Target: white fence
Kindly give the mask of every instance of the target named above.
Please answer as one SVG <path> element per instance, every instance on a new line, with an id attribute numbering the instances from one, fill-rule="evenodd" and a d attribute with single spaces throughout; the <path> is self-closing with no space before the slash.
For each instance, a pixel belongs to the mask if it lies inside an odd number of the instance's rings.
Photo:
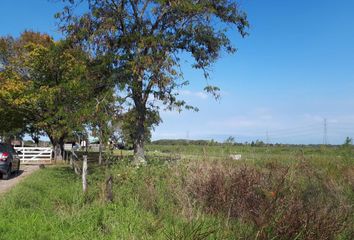
<path id="1" fill-rule="evenodd" d="M 20 152 L 22 153 L 18 154 L 21 160 L 21 163 L 28 164 L 42 163 L 47 162 L 51 162 L 52 160 L 52 148 L 38 147 L 16 147 L 15 150 Z"/>

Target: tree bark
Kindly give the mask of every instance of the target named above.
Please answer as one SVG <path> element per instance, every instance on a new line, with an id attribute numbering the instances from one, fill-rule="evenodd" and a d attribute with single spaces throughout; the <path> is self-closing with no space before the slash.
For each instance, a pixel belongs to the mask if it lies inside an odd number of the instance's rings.
<path id="1" fill-rule="evenodd" d="M 139 79 L 136 79 L 136 84 L 133 89 L 133 97 L 136 113 L 136 119 L 134 139 L 133 143 L 134 151 L 134 157 L 133 164 L 137 165 L 146 164 L 144 148 L 145 134 L 146 107 L 146 100 L 144 100 L 143 89 L 143 71 L 140 75 Z"/>
<path id="2" fill-rule="evenodd" d="M 64 137 L 60 137 L 59 139 L 54 139 L 53 137 L 49 136 L 50 139 L 53 146 L 54 158 L 54 162 L 58 161 L 63 160 L 64 146 Z"/>
<path id="3" fill-rule="evenodd" d="M 53 149 L 54 151 L 54 159 L 55 163 L 57 161 L 59 161 L 63 159 L 62 153 L 62 149 L 59 143 L 54 143 Z"/>
<path id="4" fill-rule="evenodd" d="M 37 148 L 39 145 L 39 136 L 35 135 L 32 135 L 31 137 L 34 142 Z"/>
<path id="5" fill-rule="evenodd" d="M 134 141 L 134 159 L 133 163 L 137 165 L 144 164 L 146 163 L 145 157 L 144 146 L 144 141 L 142 136 L 140 134 Z"/>
<path id="6" fill-rule="evenodd" d="M 146 164 L 144 147 L 145 135 L 145 118 L 146 118 L 145 114 L 145 109 L 137 109 L 137 117 L 135 133 L 135 138 L 133 143 L 134 151 L 134 160 L 133 162 L 135 165 Z"/>

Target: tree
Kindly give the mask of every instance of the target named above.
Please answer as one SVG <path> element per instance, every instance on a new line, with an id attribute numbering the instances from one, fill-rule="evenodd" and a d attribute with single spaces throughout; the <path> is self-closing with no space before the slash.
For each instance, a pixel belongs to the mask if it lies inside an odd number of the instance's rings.
<path id="1" fill-rule="evenodd" d="M 31 50 L 27 59 L 26 64 L 34 89 L 28 92 L 36 100 L 32 106 L 32 110 L 36 112 L 35 118 L 33 121 L 36 128 L 44 130 L 50 139 L 54 147 L 56 159 L 61 159 L 65 139 L 72 131 L 82 127 L 84 120 L 80 113 L 87 98 L 87 86 L 85 82 L 86 66 L 86 59 L 84 54 L 80 51 L 72 48 L 62 41 L 52 43 L 51 47 L 35 46 Z"/>
<path id="2" fill-rule="evenodd" d="M 233 136 L 229 136 L 224 142 L 226 144 L 231 145 L 235 144 L 235 138 Z"/>
<path id="3" fill-rule="evenodd" d="M 104 56 L 92 58 L 87 65 L 87 73 L 86 77 L 89 88 L 88 89 L 88 93 L 89 99 L 84 111 L 85 112 L 87 127 L 92 130 L 93 135 L 99 139 L 99 164 L 102 164 L 102 155 L 104 143 L 108 142 L 109 138 L 113 131 L 113 126 L 118 119 L 118 114 L 121 108 L 116 105 L 118 99 L 115 93 L 115 85 L 112 79 L 112 66 L 107 62 L 108 58 Z"/>
<path id="4" fill-rule="evenodd" d="M 20 57 L 20 50 L 26 43 L 24 39 L 16 41 L 13 37 L 0 37 L 0 112 L 1 116 L 0 123 L 0 132 L 3 141 L 10 141 L 15 136 L 22 133 L 27 123 L 26 118 L 25 109 L 19 109 L 19 106 L 26 104 L 31 99 L 24 99 L 20 97 L 27 85 L 27 83 L 21 80 L 21 74 L 24 70 L 17 67 L 17 63 L 22 60 Z M 29 35 L 26 31 L 22 36 Z"/>
<path id="5" fill-rule="evenodd" d="M 0 122 L 0 137 L 2 141 L 7 142 L 11 141 L 12 138 L 16 136 L 18 137 L 23 134 L 23 130 L 25 127 L 25 123 L 24 116 L 20 113 L 6 104 L 1 100 L 2 98 L 2 94 L 0 93 L 0 117 L 1 115 Z M 4 86 L 3 85 L 4 81 L 3 81 L 0 76 L 0 85 Z"/>
<path id="6" fill-rule="evenodd" d="M 86 72 L 86 55 L 79 49 L 72 48 L 64 41 L 54 42 L 48 35 L 44 35 L 37 33 L 26 32 L 18 39 L 13 39 L 11 44 L 6 48 L 12 50 L 12 54 L 2 55 L 7 56 L 4 67 L 0 77 L 4 83 L 0 87 L 0 101 L 4 102 L 9 109 L 13 109 L 16 113 L 23 117 L 23 122 L 26 127 L 38 133 L 44 131 L 48 136 L 53 146 L 54 150 L 55 159 L 61 159 L 64 143 L 64 139 L 74 130 L 81 127 L 84 119 L 80 113 L 87 98 L 87 85 L 85 80 Z"/>
<path id="7" fill-rule="evenodd" d="M 350 147 L 352 145 L 353 141 L 353 139 L 349 137 L 346 137 L 345 141 L 343 145 L 345 147 Z"/>
<path id="8" fill-rule="evenodd" d="M 137 117 L 138 113 L 134 108 L 123 114 L 121 121 L 122 121 L 122 126 L 121 126 L 124 143 L 131 146 L 131 145 L 135 146 L 134 143 L 135 143 L 135 139 L 139 137 L 140 136 L 137 136 L 138 133 L 135 128 L 135 122 L 138 116 Z M 145 117 L 144 126 L 145 132 L 144 137 L 144 141 L 146 142 L 150 142 L 151 138 L 151 132 L 153 129 L 154 125 L 160 122 L 161 120 L 159 115 L 157 111 L 150 111 L 148 110 Z"/>
<path id="9" fill-rule="evenodd" d="M 205 78 L 209 78 L 208 69 L 219 58 L 222 51 L 231 53 L 235 51 L 227 35 L 229 29 L 233 27 L 243 36 L 247 35 L 245 29 L 248 25 L 245 13 L 240 11 L 236 1 L 228 0 L 114 0 L 107 1 L 87 0 L 89 12 L 79 15 L 75 15 L 75 7 L 83 0 L 62 0 L 70 3 L 56 16 L 62 20 L 62 29 L 66 34 L 68 38 L 84 47 L 93 57 L 102 56 L 112 57 L 110 63 L 114 68 L 114 77 L 117 85 L 122 86 L 132 107 L 128 110 L 134 112 L 133 128 L 135 161 L 137 163 L 145 161 L 144 154 L 144 143 L 147 133 L 147 116 L 151 113 L 158 114 L 161 103 L 169 110 L 175 109 L 179 110 L 183 108 L 194 109 L 184 101 L 177 99 L 177 88 L 187 85 L 189 81 L 183 81 L 180 65 L 181 54 L 188 53 L 194 60 L 193 67 L 203 71 Z M 205 90 L 216 95 L 218 88 L 207 84 Z"/>
<path id="10" fill-rule="evenodd" d="M 113 127 L 114 123 L 118 119 L 117 109 L 115 105 L 115 97 L 112 90 L 111 91 L 107 91 L 103 92 L 104 94 L 99 95 L 94 98 L 95 102 L 94 103 L 94 110 L 89 118 L 89 122 L 94 136 L 97 136 L 99 140 L 99 164 L 102 165 L 102 155 L 104 143 L 108 142 L 109 138 L 113 131 Z"/>
<path id="11" fill-rule="evenodd" d="M 33 123 L 29 123 L 29 125 L 28 123 L 25 129 L 25 132 L 31 137 L 37 147 L 39 145 L 40 137 L 44 135 L 44 134 L 43 130 L 36 128 Z"/>
<path id="12" fill-rule="evenodd" d="M 19 78 L 15 73 L 18 69 L 13 68 L 12 71 L 7 71 L 7 70 L 15 56 L 18 55 L 18 49 L 22 46 L 24 41 L 18 42 L 12 37 L 1 37 L 0 40 L 0 112 L 1 116 L 0 123 L 0 133 L 3 141 L 7 141 L 14 135 L 16 135 L 22 131 L 26 124 L 23 112 L 19 112 L 13 105 L 17 105 L 21 102 L 17 100 L 19 96 L 25 87 L 25 83 L 21 82 Z M 8 104 L 10 102 L 13 104 Z"/>

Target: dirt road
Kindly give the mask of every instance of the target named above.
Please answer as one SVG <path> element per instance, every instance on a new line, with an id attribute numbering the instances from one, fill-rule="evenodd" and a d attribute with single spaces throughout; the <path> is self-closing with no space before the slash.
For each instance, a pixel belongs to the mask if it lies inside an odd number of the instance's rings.
<path id="1" fill-rule="evenodd" d="M 4 194 L 26 177 L 34 172 L 40 168 L 36 165 L 28 165 L 26 166 L 21 166 L 21 169 L 19 174 L 18 175 L 14 173 L 12 175 L 10 179 L 8 180 L 0 180 L 0 195 Z"/>

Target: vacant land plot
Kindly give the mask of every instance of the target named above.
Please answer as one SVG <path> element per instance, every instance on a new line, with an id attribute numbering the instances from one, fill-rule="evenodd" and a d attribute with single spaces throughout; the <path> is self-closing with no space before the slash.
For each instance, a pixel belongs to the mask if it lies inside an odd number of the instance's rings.
<path id="1" fill-rule="evenodd" d="M 349 239 L 353 239 L 354 161 L 351 148 L 247 148 L 234 146 L 230 147 L 176 146 L 149 146 L 149 162 L 147 166 L 135 167 L 130 164 L 128 158 L 113 162 L 108 167 L 89 166 L 89 188 L 86 194 L 82 194 L 80 178 L 67 166 L 42 169 L 36 172 L 0 199 L 0 239 Z M 175 161 L 164 161 L 163 158 L 171 154 L 181 155 L 185 157 Z M 242 153 L 242 159 L 236 161 L 228 158 L 227 154 Z M 110 176 L 114 179 L 111 190 L 106 181 Z M 224 155 L 215 153 L 224 151 Z"/>

